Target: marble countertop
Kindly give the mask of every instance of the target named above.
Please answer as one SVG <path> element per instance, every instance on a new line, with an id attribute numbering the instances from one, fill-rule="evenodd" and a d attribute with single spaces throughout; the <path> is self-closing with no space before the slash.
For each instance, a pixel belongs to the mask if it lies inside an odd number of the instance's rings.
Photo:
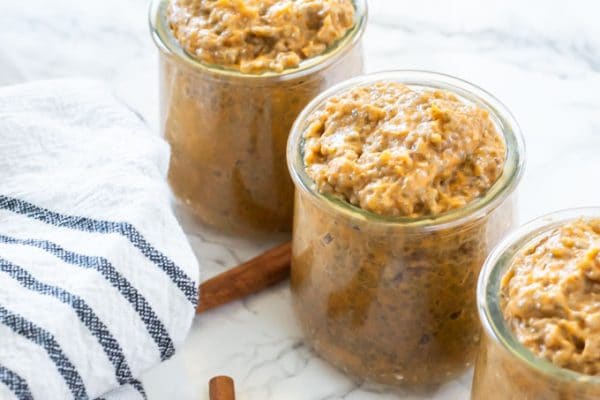
<path id="1" fill-rule="evenodd" d="M 456 75 L 486 88 L 510 107 L 522 127 L 528 147 L 528 166 L 519 194 L 520 221 L 525 221 L 544 213 L 563 208 L 600 204 L 600 26 L 597 22 L 600 3 L 591 1 L 511 0 L 481 2 L 477 0 L 402 2 L 395 0 L 371 0 L 370 21 L 364 41 L 368 71 L 391 69 L 428 69 Z M 175 357 L 148 373 L 143 380 L 151 400 L 170 399 L 207 399 L 207 383 L 210 377 L 219 374 L 228 374 L 236 378 L 239 400 L 412 399 L 467 399 L 470 386 L 470 375 L 428 393 L 410 394 L 354 383 L 316 357 L 304 343 L 290 308 L 290 296 L 286 283 L 244 301 L 228 305 L 196 319 L 188 340 Z M 108 0 L 98 1 L 54 0 L 4 1 L 0 18 L 0 85 L 39 79 L 78 76 L 92 77 L 107 82 L 121 98 L 142 115 L 154 131 L 157 127 L 157 57 L 146 23 L 148 0 Z M 179 212 L 180 219 L 203 268 L 203 277 L 208 278 L 255 255 L 274 243 L 255 243 L 224 237 L 204 229 Z"/>

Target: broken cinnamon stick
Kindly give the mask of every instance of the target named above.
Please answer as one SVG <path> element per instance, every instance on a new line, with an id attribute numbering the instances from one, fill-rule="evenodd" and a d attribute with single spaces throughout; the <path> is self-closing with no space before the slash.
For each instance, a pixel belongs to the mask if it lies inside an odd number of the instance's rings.
<path id="1" fill-rule="evenodd" d="M 200 287 L 200 300 L 197 309 L 197 313 L 201 313 L 229 302 L 240 299 L 283 281 L 289 276 L 291 257 L 291 243 L 285 243 L 262 254 L 257 257 L 202 283 Z"/>
<path id="2" fill-rule="evenodd" d="M 216 376 L 209 381 L 209 394 L 210 400 L 235 400 L 235 395 L 234 382 L 232 378 L 227 376 Z"/>

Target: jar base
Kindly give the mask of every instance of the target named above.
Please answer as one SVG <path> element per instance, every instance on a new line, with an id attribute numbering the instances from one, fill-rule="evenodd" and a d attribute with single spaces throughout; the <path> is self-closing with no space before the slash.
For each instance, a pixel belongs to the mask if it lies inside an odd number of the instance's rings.
<path id="1" fill-rule="evenodd" d="M 318 356 L 356 382 L 366 383 L 408 392 L 412 394 L 421 394 L 431 392 L 436 390 L 442 385 L 448 382 L 456 379 L 466 374 L 472 374 L 472 363 L 466 363 L 461 366 L 456 366 L 450 371 L 432 374 L 428 371 L 429 375 L 421 374 L 417 371 L 391 371 L 381 372 L 373 369 L 368 371 L 364 361 L 357 356 L 355 352 L 348 351 L 330 343 L 325 343 L 321 340 L 309 344 Z M 425 369 L 420 372 L 429 370 Z"/>

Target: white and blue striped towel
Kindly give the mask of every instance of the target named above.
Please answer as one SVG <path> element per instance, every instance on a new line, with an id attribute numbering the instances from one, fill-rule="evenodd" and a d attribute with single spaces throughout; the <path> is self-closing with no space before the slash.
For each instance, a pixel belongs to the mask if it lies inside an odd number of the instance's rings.
<path id="1" fill-rule="evenodd" d="M 89 81 L 73 80 L 34 83 L 0 89 L 0 399 L 145 399 L 143 387 L 137 379 L 146 370 L 171 356 L 184 339 L 191 325 L 197 300 L 198 266 L 184 235 L 170 210 L 165 175 L 168 164 L 168 146 L 160 139 L 150 134 L 141 119 L 98 84 Z"/>

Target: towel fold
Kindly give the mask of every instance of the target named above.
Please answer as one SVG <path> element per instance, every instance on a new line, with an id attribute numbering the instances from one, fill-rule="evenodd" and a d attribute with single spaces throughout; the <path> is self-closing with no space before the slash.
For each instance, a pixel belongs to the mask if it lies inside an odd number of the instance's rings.
<path id="1" fill-rule="evenodd" d="M 146 370 L 171 356 L 184 339 L 191 325 L 198 296 L 198 266 L 186 239 L 170 209 L 165 177 L 168 164 L 168 146 L 159 138 L 148 132 L 143 121 L 98 83 L 82 80 L 60 80 L 0 88 L 0 399 L 145 399 L 144 389 L 138 379 Z"/>

